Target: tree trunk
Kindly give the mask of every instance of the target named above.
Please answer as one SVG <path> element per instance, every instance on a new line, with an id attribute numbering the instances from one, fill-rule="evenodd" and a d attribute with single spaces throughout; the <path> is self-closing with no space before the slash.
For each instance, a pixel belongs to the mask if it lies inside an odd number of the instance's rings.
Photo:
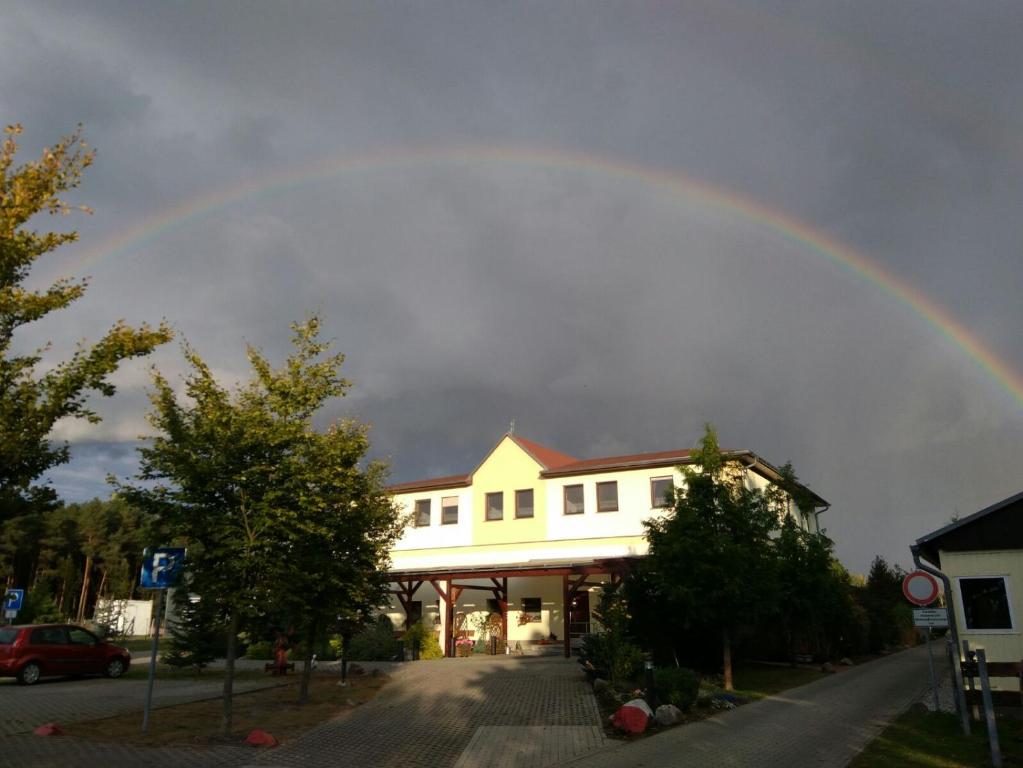
<path id="1" fill-rule="evenodd" d="M 229 621 L 225 665 L 225 674 L 223 692 L 223 703 L 222 732 L 225 737 L 230 737 L 233 725 L 233 684 L 235 669 L 235 659 L 239 621 L 237 610 L 232 608 Z"/>
<path id="2" fill-rule="evenodd" d="M 729 630 L 725 629 L 722 634 L 723 666 L 724 687 L 725 691 L 734 691 L 733 682 L 730 635 Z"/>
<path id="3" fill-rule="evenodd" d="M 83 577 L 83 582 L 80 594 L 79 602 L 77 610 L 77 621 L 80 622 L 84 621 L 85 607 L 89 589 L 92 564 L 92 557 L 87 555 L 84 568 Z"/>
<path id="4" fill-rule="evenodd" d="M 312 661 L 314 642 L 317 630 L 316 623 L 312 622 L 307 629 L 307 636 L 305 645 L 304 664 L 301 677 L 298 701 L 299 706 L 307 703 L 312 669 Z"/>

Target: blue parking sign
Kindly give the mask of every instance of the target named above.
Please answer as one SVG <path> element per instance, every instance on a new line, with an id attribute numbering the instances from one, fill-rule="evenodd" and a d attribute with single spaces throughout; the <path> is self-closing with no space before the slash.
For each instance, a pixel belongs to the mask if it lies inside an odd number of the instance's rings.
<path id="1" fill-rule="evenodd" d="M 4 610 L 16 612 L 23 608 L 24 594 L 24 589 L 7 589 L 4 598 Z"/>
<path id="2" fill-rule="evenodd" d="M 182 548 L 161 547 L 145 553 L 142 568 L 140 586 L 146 589 L 166 589 L 175 583 L 183 570 L 186 550 Z"/>

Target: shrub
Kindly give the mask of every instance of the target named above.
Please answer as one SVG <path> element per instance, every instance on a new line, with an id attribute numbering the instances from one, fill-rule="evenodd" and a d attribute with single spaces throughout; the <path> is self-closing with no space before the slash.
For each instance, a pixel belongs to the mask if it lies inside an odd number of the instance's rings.
<path id="1" fill-rule="evenodd" d="M 414 642 L 419 641 L 419 659 L 426 660 L 443 658 L 443 653 L 435 633 L 431 630 L 426 628 L 421 622 L 417 622 L 405 632 L 402 638 L 406 645 L 406 648 L 410 648 Z"/>
<path id="2" fill-rule="evenodd" d="M 249 645 L 245 654 L 246 658 L 262 660 L 273 660 L 273 644 L 269 641 L 259 641 Z"/>
<path id="3" fill-rule="evenodd" d="M 682 667 L 657 668 L 654 677 L 654 683 L 658 699 L 662 703 L 672 704 L 684 711 L 691 709 L 697 699 L 699 687 L 699 680 L 697 675 L 693 670 Z"/>
<path id="4" fill-rule="evenodd" d="M 393 660 L 398 654 L 398 642 L 395 638 L 393 624 L 387 615 L 382 614 L 377 617 L 377 621 L 352 637 L 348 652 L 348 659 L 352 661 L 386 661 Z"/>

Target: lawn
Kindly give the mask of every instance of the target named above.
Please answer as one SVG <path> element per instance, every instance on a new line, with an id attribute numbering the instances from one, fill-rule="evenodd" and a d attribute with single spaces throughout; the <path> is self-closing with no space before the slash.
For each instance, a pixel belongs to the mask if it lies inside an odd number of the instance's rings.
<path id="1" fill-rule="evenodd" d="M 971 768 L 991 765 L 986 726 L 982 723 L 972 723 L 970 737 L 963 736 L 957 715 L 929 712 L 918 705 L 895 720 L 851 762 L 850 768 L 888 768 L 893 765 L 902 768 Z M 1000 718 L 998 722 L 1000 744 L 1004 765 L 1023 765 L 1023 743 L 1017 740 L 1023 733 L 1023 723 L 1017 720 Z"/>
<path id="2" fill-rule="evenodd" d="M 220 734 L 222 703 L 220 698 L 155 709 L 151 715 L 150 730 L 144 737 L 141 733 L 141 712 L 98 720 L 77 722 L 62 726 L 68 735 L 85 740 L 145 746 L 200 745 L 235 743 L 242 741 L 251 730 L 258 728 L 269 732 L 282 743 L 295 738 L 318 724 L 341 717 L 372 698 L 387 681 L 387 676 L 359 675 L 349 677 L 349 686 L 341 687 L 336 674 L 315 674 L 311 682 L 309 703 L 301 707 L 297 705 L 297 678 L 282 686 L 234 695 L 234 727 L 231 739 L 224 739 Z"/>

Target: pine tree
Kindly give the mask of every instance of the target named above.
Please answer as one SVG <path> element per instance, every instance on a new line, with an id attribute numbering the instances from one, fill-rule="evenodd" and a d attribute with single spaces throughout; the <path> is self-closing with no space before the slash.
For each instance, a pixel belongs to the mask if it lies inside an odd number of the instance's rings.
<path id="1" fill-rule="evenodd" d="M 220 612 L 212 599 L 204 599 L 190 593 L 189 586 L 179 586 L 172 591 L 176 617 L 168 622 L 169 634 L 167 649 L 160 660 L 164 663 L 177 668 L 191 667 L 197 675 L 212 661 L 222 654 L 224 642 L 224 623 Z"/>

